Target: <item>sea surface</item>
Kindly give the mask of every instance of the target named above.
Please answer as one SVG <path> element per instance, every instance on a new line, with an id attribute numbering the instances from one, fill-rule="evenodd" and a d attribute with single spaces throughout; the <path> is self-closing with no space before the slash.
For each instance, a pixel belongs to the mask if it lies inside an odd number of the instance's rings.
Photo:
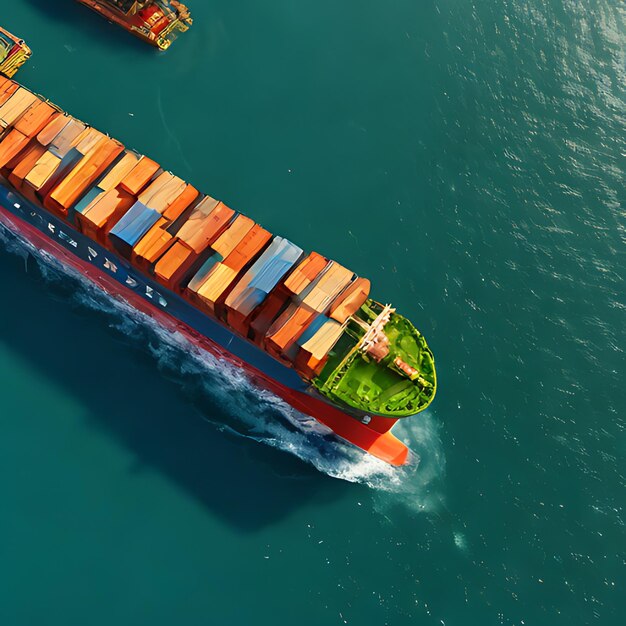
<path id="1" fill-rule="evenodd" d="M 27 86 L 293 241 L 330 256 L 372 280 L 377 299 L 393 303 L 423 331 L 436 355 L 440 385 L 433 407 L 398 429 L 419 457 L 419 464 L 397 471 L 336 442 L 270 395 L 255 390 L 239 372 L 191 352 L 186 342 L 102 295 L 6 233 L 0 235 L 0 618 L 1 626 L 230 625 L 610 626 L 625 623 L 625 330 L 626 8 L 621 0 L 308 0 L 188 0 L 196 24 L 162 55 L 70 0 L 4 0 L 1 25 L 27 39 L 35 55 L 18 76 Z"/>

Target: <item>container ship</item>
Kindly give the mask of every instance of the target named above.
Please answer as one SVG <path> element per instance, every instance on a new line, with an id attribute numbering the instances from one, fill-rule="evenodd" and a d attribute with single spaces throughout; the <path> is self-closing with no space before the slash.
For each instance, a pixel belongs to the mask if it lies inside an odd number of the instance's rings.
<path id="1" fill-rule="evenodd" d="M 283 237 L 274 235 L 248 217 L 205 194 L 150 159 L 70 115 L 9 78 L 0 76 L 0 224 L 82 273 L 109 294 L 122 298 L 169 329 L 180 331 L 202 349 L 245 370 L 251 380 L 331 429 L 337 436 L 393 465 L 409 463 L 409 448 L 390 432 L 395 422 L 424 410 L 435 396 L 437 382 L 433 354 L 413 324 L 391 307 L 370 299 L 370 281 L 319 253 L 306 251 Z"/>
<path id="2" fill-rule="evenodd" d="M 187 31 L 193 22 L 188 9 L 185 5 L 175 0 L 77 0 L 82 4 L 90 8 L 112 22 L 152 45 L 162 50 L 167 50 L 179 33 Z"/>

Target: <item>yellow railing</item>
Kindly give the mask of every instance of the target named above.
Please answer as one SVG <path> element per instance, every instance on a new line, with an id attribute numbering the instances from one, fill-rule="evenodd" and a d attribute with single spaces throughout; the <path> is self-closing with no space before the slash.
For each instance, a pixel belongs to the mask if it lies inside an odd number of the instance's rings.
<path id="1" fill-rule="evenodd" d="M 31 50 L 25 43 L 20 41 L 18 43 L 20 47 L 9 55 L 4 61 L 0 63 L 0 72 L 10 78 L 15 75 L 18 70 L 31 56 Z"/>

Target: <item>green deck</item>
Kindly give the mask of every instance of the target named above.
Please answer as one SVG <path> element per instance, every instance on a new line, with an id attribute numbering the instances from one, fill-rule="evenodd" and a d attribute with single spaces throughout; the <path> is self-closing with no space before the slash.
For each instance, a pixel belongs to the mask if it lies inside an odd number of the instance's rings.
<path id="1" fill-rule="evenodd" d="M 342 336 L 330 353 L 328 361 L 320 375 L 312 382 L 320 392 L 334 401 L 338 401 L 371 414 L 392 417 L 405 417 L 418 413 L 429 405 L 436 393 L 436 375 L 433 356 L 423 337 L 407 319 L 393 312 L 383 329 L 389 341 L 389 354 L 379 363 L 360 349 L 365 330 L 354 318 L 349 321 Z M 369 299 L 355 315 L 366 324 L 371 324 L 383 310 L 383 306 Z M 399 358 L 419 372 L 410 378 L 394 364 L 395 357 Z"/>

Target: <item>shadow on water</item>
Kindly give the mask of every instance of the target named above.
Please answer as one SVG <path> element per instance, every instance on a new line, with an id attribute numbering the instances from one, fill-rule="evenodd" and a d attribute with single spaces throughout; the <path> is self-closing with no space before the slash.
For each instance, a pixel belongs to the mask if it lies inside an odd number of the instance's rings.
<path id="1" fill-rule="evenodd" d="M 160 376 L 154 358 L 109 329 L 109 321 L 88 311 L 75 311 L 65 296 L 60 297 L 39 277 L 35 262 L 29 262 L 29 275 L 24 274 L 23 260 L 0 249 L 0 283 L 11 305 L 2 307 L 0 341 L 36 367 L 47 379 L 81 402 L 96 428 L 111 436 L 136 455 L 137 461 L 130 471 L 153 468 L 174 481 L 214 513 L 242 531 L 253 531 L 283 518 L 313 497 L 324 500 L 339 498 L 348 485 L 325 477 L 299 460 L 275 449 L 212 427 L 188 401 L 177 384 Z M 201 413 L 214 424 L 228 423 L 232 416 L 215 404 L 209 407 L 205 397 Z"/>
<path id="2" fill-rule="evenodd" d="M 89 8 L 76 2 L 76 0 L 26 0 L 45 16 L 47 20 L 60 22 L 80 32 L 91 40 L 98 40 L 108 46 L 125 46 L 135 54 L 140 53 L 155 55 L 159 53 L 156 49 L 127 32 L 117 25 L 109 22 Z"/>

